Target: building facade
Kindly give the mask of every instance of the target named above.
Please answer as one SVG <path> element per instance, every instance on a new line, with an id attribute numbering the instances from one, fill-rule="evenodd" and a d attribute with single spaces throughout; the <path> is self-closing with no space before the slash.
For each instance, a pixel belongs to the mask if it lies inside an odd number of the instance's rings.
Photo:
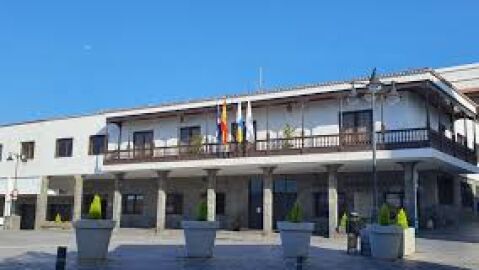
<path id="1" fill-rule="evenodd" d="M 303 209 L 305 219 L 316 223 L 316 232 L 332 235 L 336 229 L 340 218 L 344 213 L 354 211 L 366 220 L 371 217 L 374 203 L 372 173 L 372 139 L 377 142 L 377 204 L 388 203 L 395 208 L 404 207 L 409 214 L 411 225 L 439 227 L 454 223 L 460 214 L 463 218 L 477 216 L 477 182 L 473 175 L 479 172 L 477 165 L 476 103 L 463 93 L 438 70 L 422 69 L 387 75 L 380 78 L 385 92 L 397 90 L 401 98 L 393 103 L 386 96 L 378 95 L 372 111 L 372 99 L 365 88 L 366 79 L 358 79 L 354 91 L 350 81 L 320 84 L 226 98 L 229 131 L 226 144 L 219 142 L 217 137 L 217 107 L 224 98 L 105 112 L 90 115 L 0 126 L 0 216 L 10 216 L 12 209 L 12 191 L 16 190 L 15 213 L 22 216 L 21 227 L 27 229 L 55 226 L 54 220 L 59 215 L 63 221 L 76 220 L 87 214 L 89 204 L 95 194 L 101 194 L 104 218 L 117 219 L 119 227 L 179 228 L 181 220 L 194 219 L 198 203 L 204 199 L 208 204 L 208 220 L 219 220 L 223 229 L 257 229 L 269 233 L 275 229 L 276 221 L 284 219 L 292 205 L 297 201 Z M 254 140 L 238 142 L 236 117 L 239 103 L 245 113 L 248 102 L 252 109 Z"/>

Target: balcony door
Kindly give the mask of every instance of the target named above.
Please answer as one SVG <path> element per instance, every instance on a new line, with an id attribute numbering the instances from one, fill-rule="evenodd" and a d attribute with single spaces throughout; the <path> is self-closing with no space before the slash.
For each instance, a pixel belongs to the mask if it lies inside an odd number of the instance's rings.
<path id="1" fill-rule="evenodd" d="M 201 135 L 201 130 L 200 126 L 191 126 L 187 127 L 184 127 L 180 128 L 180 144 L 181 146 L 180 151 L 183 155 L 183 153 L 196 154 L 201 150 L 201 145 L 203 142 Z"/>
<path id="2" fill-rule="evenodd" d="M 372 110 L 363 110 L 361 111 L 355 111 L 343 112 L 342 117 L 342 125 L 340 130 L 343 134 L 341 140 L 343 144 L 354 145 L 369 144 L 370 142 L 372 127 Z"/>
<path id="3" fill-rule="evenodd" d="M 152 157 L 153 155 L 153 150 L 154 146 L 153 139 L 153 131 L 141 131 L 137 132 L 134 132 L 133 137 L 134 154 L 135 158 L 145 158 Z"/>

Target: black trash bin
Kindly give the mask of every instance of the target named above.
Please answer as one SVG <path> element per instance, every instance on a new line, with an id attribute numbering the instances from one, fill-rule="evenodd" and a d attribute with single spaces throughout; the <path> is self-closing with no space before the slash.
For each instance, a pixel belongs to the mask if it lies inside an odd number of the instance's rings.
<path id="1" fill-rule="evenodd" d="M 347 237 L 347 252 L 348 254 L 352 252 L 354 254 L 358 252 L 358 238 L 360 233 L 361 227 L 361 222 L 358 214 L 354 212 L 350 212 L 348 218 L 348 222 L 346 227 Z"/>

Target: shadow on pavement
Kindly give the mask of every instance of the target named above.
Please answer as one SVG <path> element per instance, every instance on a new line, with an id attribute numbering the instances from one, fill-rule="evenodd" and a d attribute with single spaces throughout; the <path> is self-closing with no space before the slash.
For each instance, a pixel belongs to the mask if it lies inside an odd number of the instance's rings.
<path id="1" fill-rule="evenodd" d="M 69 252 L 67 256 L 67 269 L 173 269 L 219 269 L 223 270 L 234 269 L 297 269 L 295 259 L 282 259 L 281 248 L 275 245 L 217 245 L 215 249 L 215 257 L 208 259 L 189 259 L 184 257 L 184 247 L 179 245 L 119 245 L 110 252 L 108 260 L 100 264 L 83 264 L 79 265 L 76 259 L 76 252 Z M 408 260 L 384 261 L 356 255 L 347 255 L 345 251 L 316 247 L 312 247 L 310 257 L 305 261 L 302 269 L 372 269 L 465 269 L 457 267 L 427 262 Z M 50 252 L 27 252 L 19 256 L 11 257 L 0 261 L 0 269 L 55 269 L 55 249 Z"/>
<path id="2" fill-rule="evenodd" d="M 420 231 L 416 237 L 427 239 L 436 240 L 451 241 L 467 243 L 472 243 L 474 244 L 479 243 L 479 222 L 472 223 L 468 223 L 464 225 L 460 226 L 455 226 L 447 228 L 430 231 Z"/>

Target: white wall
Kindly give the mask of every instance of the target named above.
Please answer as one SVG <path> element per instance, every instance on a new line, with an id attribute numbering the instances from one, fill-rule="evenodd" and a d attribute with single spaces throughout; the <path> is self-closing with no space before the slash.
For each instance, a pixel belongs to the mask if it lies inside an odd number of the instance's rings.
<path id="1" fill-rule="evenodd" d="M 91 135 L 104 133 L 105 119 L 104 115 L 96 115 L 94 116 L 89 116 L 24 124 L 0 127 L 0 143 L 3 147 L 2 156 L 0 163 L 0 178 L 5 177 L 13 178 L 15 169 L 15 161 L 7 161 L 7 157 L 9 152 L 18 153 L 21 151 L 21 142 L 28 141 L 35 141 L 34 159 L 19 163 L 18 178 L 49 175 L 93 174 L 101 168 L 102 161 L 102 157 L 92 156 L 88 155 L 89 136 Z M 55 158 L 56 138 L 69 138 L 73 138 L 73 152 L 72 157 Z"/>

